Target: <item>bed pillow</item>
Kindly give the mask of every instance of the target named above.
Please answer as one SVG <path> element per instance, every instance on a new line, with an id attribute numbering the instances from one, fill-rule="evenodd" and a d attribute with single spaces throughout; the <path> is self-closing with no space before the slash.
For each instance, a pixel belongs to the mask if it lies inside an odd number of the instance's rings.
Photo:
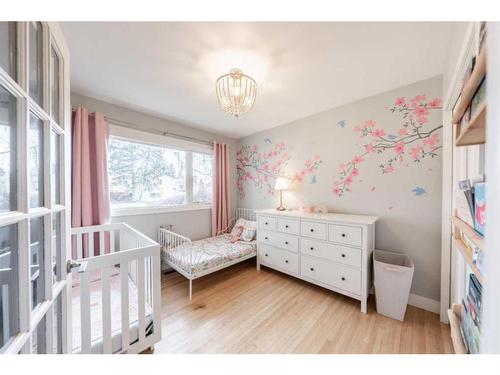
<path id="1" fill-rule="evenodd" d="M 234 239 L 248 242 L 255 239 L 256 231 L 257 226 L 255 221 L 251 221 L 240 218 L 235 224 L 230 234 L 232 239 Z"/>
<path id="2" fill-rule="evenodd" d="M 245 220 L 241 218 L 237 220 L 232 229 L 230 235 L 234 238 L 239 238 L 241 235 L 242 231 L 240 227 L 245 227 Z"/>
<path id="3" fill-rule="evenodd" d="M 254 221 L 245 220 L 245 223 L 243 231 L 240 237 L 242 241 L 246 241 L 247 242 L 251 241 L 255 239 L 256 233 L 257 223 Z"/>

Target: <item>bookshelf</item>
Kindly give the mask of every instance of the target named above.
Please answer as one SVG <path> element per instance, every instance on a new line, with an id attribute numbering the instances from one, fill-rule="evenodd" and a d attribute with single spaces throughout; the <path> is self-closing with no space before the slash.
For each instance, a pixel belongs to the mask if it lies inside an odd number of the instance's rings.
<path id="1" fill-rule="evenodd" d="M 486 141 L 486 111 L 487 109 L 486 102 L 482 104 L 480 108 L 477 112 L 470 120 L 468 125 L 464 128 L 460 125 L 461 120 L 470 104 L 476 92 L 487 73 L 487 50 L 485 46 L 480 53 L 470 77 L 465 84 L 461 93 L 461 100 L 454 109 L 453 118 L 453 122 L 456 127 L 456 135 L 455 142 L 456 146 L 467 146 L 479 144 L 484 144 Z"/>
<path id="2" fill-rule="evenodd" d="M 442 314 L 447 315 L 450 325 L 450 332 L 455 354 L 480 353 L 481 337 L 481 321 L 480 317 L 482 288 L 485 280 L 481 270 L 485 248 L 485 238 L 474 229 L 474 225 L 460 219 L 457 214 L 471 207 L 470 196 L 460 196 L 467 188 L 467 180 L 474 189 L 478 188 L 479 199 L 484 199 L 484 185 L 476 185 L 485 180 L 485 153 L 487 118 L 487 95 L 486 88 L 488 53 L 485 43 L 488 28 L 484 22 L 470 23 L 464 42 L 463 49 L 457 60 L 457 72 L 452 79 L 447 107 L 451 112 L 451 121 L 450 144 L 452 153 L 451 162 L 447 165 L 452 168 L 451 177 L 452 188 L 451 199 L 452 218 L 449 222 L 452 235 L 450 239 L 450 270 L 448 276 L 444 270 L 445 277 L 449 277 L 448 309 L 442 309 Z M 471 209 L 472 221 L 476 218 L 475 211 Z"/>

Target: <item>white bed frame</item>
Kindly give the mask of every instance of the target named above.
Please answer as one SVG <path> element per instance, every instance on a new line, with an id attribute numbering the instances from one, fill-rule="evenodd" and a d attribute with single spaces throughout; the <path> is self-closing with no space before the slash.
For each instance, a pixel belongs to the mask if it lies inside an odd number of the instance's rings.
<path id="1" fill-rule="evenodd" d="M 227 263 L 199 272 L 190 273 L 185 271 L 174 263 L 167 260 L 165 260 L 168 265 L 169 266 L 181 274 L 189 280 L 189 299 L 192 300 L 192 284 L 193 280 L 218 271 L 225 268 L 256 256 L 256 254 L 250 254 Z M 158 233 L 158 241 L 163 248 L 170 249 L 183 245 L 192 245 L 192 240 L 165 227 L 161 226 Z M 230 233 L 234 225 L 239 218 L 255 221 L 256 219 L 254 210 L 245 208 L 237 208 L 235 217 L 231 219 L 228 226 L 223 230 L 217 233 L 217 236 L 226 233 Z M 193 251 L 191 249 L 190 256 L 190 264 L 192 264 Z"/>

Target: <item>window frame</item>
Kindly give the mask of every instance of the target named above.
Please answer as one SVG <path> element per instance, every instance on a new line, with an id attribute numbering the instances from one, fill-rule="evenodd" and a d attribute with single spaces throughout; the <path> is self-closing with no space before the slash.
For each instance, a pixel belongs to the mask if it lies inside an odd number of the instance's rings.
<path id="1" fill-rule="evenodd" d="M 174 206 L 157 205 L 139 206 L 136 207 L 132 206 L 121 207 L 114 205 L 110 202 L 111 210 L 111 217 L 129 216 L 149 214 L 180 212 L 188 211 L 209 210 L 212 208 L 212 203 L 193 203 L 193 181 L 192 152 L 213 155 L 213 146 L 208 144 L 199 143 L 169 136 L 131 128 L 116 124 L 111 120 L 109 123 L 109 136 L 129 142 L 141 143 L 146 145 L 159 146 L 186 152 L 186 169 L 185 173 L 186 183 L 186 204 Z"/>

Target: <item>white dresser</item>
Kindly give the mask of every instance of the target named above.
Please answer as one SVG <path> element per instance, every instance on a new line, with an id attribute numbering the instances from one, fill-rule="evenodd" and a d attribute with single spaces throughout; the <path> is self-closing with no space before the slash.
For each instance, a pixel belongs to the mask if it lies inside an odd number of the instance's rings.
<path id="1" fill-rule="evenodd" d="M 263 265 L 356 299 L 361 300 L 361 311 L 366 313 L 368 295 L 371 288 L 372 253 L 375 241 L 375 223 L 379 217 L 373 216 L 337 214 L 332 213 L 322 214 L 307 214 L 296 211 L 286 211 L 280 212 L 273 209 L 256 211 L 258 227 L 257 234 L 258 247 L 257 264 L 259 269 Z"/>

